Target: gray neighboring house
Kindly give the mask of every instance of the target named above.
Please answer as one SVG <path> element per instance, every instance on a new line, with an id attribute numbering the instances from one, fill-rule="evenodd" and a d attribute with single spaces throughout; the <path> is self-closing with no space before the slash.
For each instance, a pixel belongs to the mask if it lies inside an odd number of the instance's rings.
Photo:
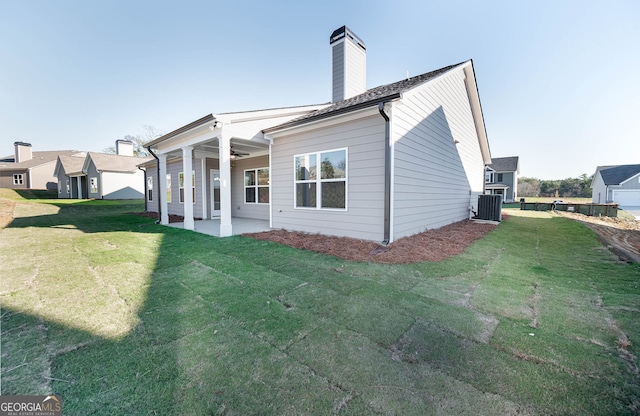
<path id="1" fill-rule="evenodd" d="M 54 172 L 58 182 L 58 198 L 64 198 L 81 199 L 83 195 L 87 195 L 88 193 L 85 173 L 82 170 L 86 156 L 86 152 L 80 152 L 73 155 L 59 155 Z"/>
<path id="2" fill-rule="evenodd" d="M 610 203 L 616 203 L 620 206 L 627 207 L 640 207 L 640 164 L 624 165 L 598 166 L 596 170 L 592 184 L 592 202 L 597 204 Z"/>
<path id="3" fill-rule="evenodd" d="M 53 151 L 32 151 L 32 145 L 24 142 L 14 142 L 14 155 L 5 156 L 0 158 L 0 188 L 23 189 L 42 189 L 57 190 L 57 180 L 54 171 L 58 156 L 70 156 L 79 152 L 73 150 Z"/>
<path id="4" fill-rule="evenodd" d="M 516 202 L 518 198 L 518 192 L 519 156 L 511 156 L 513 157 L 492 158 L 492 163 L 486 166 L 485 179 L 485 194 L 502 195 L 503 202 L 507 203 Z"/>
<path id="5" fill-rule="evenodd" d="M 267 220 L 271 228 L 356 238 L 387 243 L 400 238 L 469 218 L 484 188 L 484 168 L 491 160 L 472 60 L 466 61 L 389 84 L 366 90 L 366 46 L 352 31 L 343 26 L 331 34 L 333 86 L 333 102 L 324 104 L 232 113 L 210 114 L 146 144 L 158 162 L 144 164 L 147 174 L 147 206 L 150 211 L 160 211 L 160 222 L 167 225 L 169 214 L 183 215 L 185 229 L 194 229 L 194 218 L 219 218 L 220 236 L 233 235 L 233 217 Z"/>
<path id="6" fill-rule="evenodd" d="M 145 186 L 144 171 L 137 166 L 149 161 L 152 157 L 133 157 L 133 143 L 126 140 L 117 140 L 116 145 L 117 154 L 110 154 L 94 152 L 83 153 L 82 155 L 62 156 L 58 158 L 55 170 L 59 188 L 59 198 L 90 199 L 144 199 Z"/>

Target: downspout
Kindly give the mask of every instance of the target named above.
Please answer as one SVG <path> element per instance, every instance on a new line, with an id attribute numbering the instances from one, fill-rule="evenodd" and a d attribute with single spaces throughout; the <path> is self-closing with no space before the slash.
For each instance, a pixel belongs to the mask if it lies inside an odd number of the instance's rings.
<path id="1" fill-rule="evenodd" d="M 150 146 L 146 148 L 150 153 L 156 160 L 157 170 L 158 184 L 158 188 L 161 188 L 160 181 L 160 161 L 156 154 L 152 151 Z M 161 193 L 160 190 L 157 192 L 158 196 L 158 220 L 157 218 L 156 224 L 160 224 L 161 222 L 161 197 L 162 191 Z M 145 202 L 147 197 L 145 194 Z M 146 188 L 146 182 L 145 184 L 145 190 Z M 145 172 L 145 177 L 146 175 L 146 170 Z"/>
<path id="2" fill-rule="evenodd" d="M 149 211 L 148 210 L 148 198 L 147 179 L 147 175 L 146 168 L 141 168 L 139 165 L 137 168 L 142 171 L 144 172 L 144 185 L 146 193 L 145 191 L 144 195 L 145 207 L 145 212 Z"/>
<path id="3" fill-rule="evenodd" d="M 385 102 L 380 102 L 378 105 L 379 114 L 385 119 L 385 168 L 384 191 L 384 233 L 382 245 L 388 245 L 391 239 L 390 233 L 391 199 L 391 154 L 390 131 L 390 120 L 384 109 Z"/>

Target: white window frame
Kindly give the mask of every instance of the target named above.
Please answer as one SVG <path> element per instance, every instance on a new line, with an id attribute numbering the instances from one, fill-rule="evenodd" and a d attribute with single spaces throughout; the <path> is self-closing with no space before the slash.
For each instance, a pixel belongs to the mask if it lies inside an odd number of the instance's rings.
<path id="1" fill-rule="evenodd" d="M 340 148 L 328 149 L 320 151 L 297 154 L 293 156 L 293 203 L 294 209 L 305 210 L 344 211 L 348 211 L 348 187 L 349 153 L 347 147 Z M 321 167 L 322 161 L 321 155 L 327 153 L 336 152 L 339 151 L 345 151 L 345 178 L 340 178 L 322 179 Z M 344 208 L 326 207 L 322 207 L 322 183 L 344 182 L 345 186 L 345 195 Z M 297 158 L 312 155 L 316 155 L 316 178 L 311 180 L 297 180 L 296 163 Z M 315 183 L 316 187 L 316 207 L 297 206 L 297 185 L 301 183 Z"/>
<path id="2" fill-rule="evenodd" d="M 13 185 L 23 185 L 24 183 L 24 179 L 23 174 L 13 174 Z"/>
<path id="3" fill-rule="evenodd" d="M 171 176 L 171 175 L 172 174 L 168 173 L 166 175 L 166 183 L 165 181 L 166 187 L 166 193 L 167 203 L 171 203 L 172 201 Z"/>
<path id="4" fill-rule="evenodd" d="M 66 181 L 66 193 L 69 194 L 70 192 L 70 179 L 67 178 Z"/>
<path id="5" fill-rule="evenodd" d="M 179 172 L 178 176 L 179 188 L 179 201 L 180 203 L 184 203 L 184 172 Z M 193 199 L 192 203 L 195 204 L 196 202 L 195 183 L 196 177 L 195 175 L 196 171 L 192 169 L 192 199 Z"/>
<path id="6" fill-rule="evenodd" d="M 269 167 L 260 167 L 262 168 L 245 169 L 243 178 L 244 182 L 244 203 L 249 204 L 268 205 L 270 200 L 270 187 L 269 178 L 270 176 Z M 262 170 L 267 170 L 267 185 L 260 185 L 258 172 L 258 171 Z M 247 172 L 254 172 L 256 183 L 253 185 L 246 185 L 246 178 Z M 260 202 L 259 196 L 260 194 L 260 188 L 264 189 L 266 188 L 268 192 L 267 196 L 268 196 L 269 201 L 265 202 Z M 248 188 L 254 188 L 254 192 L 255 202 L 248 202 L 246 197 Z"/>
<path id="7" fill-rule="evenodd" d="M 147 179 L 147 198 L 149 202 L 153 201 L 153 176 L 148 176 Z"/>
<path id="8" fill-rule="evenodd" d="M 98 192 L 98 184 L 97 177 L 90 177 L 89 185 L 90 191 L 90 193 L 95 194 L 99 193 Z"/>
<path id="9" fill-rule="evenodd" d="M 61 194 L 62 194 L 62 181 L 59 181 L 58 184 L 58 193 Z"/>

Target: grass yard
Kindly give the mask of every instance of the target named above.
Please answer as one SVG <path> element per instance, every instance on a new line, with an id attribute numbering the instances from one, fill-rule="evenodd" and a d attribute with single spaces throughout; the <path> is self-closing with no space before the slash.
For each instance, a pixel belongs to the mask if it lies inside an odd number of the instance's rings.
<path id="1" fill-rule="evenodd" d="M 13 219 L 0 233 L 2 394 L 32 395 L 54 393 L 62 396 L 64 415 L 181 415 L 311 414 L 486 415 L 533 414 L 592 415 L 640 413 L 640 379 L 638 357 L 640 341 L 640 266 L 619 262 L 582 224 L 545 212 L 509 210 L 510 218 L 460 256 L 436 263 L 389 265 L 344 262 L 336 258 L 240 236 L 221 239 L 154 224 L 151 220 L 126 213 L 143 209 L 142 203 L 31 199 L 0 189 L 0 207 L 13 207 Z"/>

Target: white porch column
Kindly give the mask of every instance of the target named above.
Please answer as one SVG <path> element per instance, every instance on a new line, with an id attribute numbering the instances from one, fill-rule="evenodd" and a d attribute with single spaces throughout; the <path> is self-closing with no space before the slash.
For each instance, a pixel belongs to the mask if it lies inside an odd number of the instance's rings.
<path id="1" fill-rule="evenodd" d="M 168 203 L 167 198 L 167 185 L 166 181 L 167 171 L 167 154 L 158 154 L 159 162 L 159 175 L 157 183 L 158 183 L 158 198 L 160 206 L 159 207 L 161 214 L 161 225 L 168 225 L 169 223 Z"/>
<path id="2" fill-rule="evenodd" d="M 182 148 L 183 171 L 184 185 L 183 192 L 184 196 L 183 201 L 184 229 L 194 230 L 193 200 L 192 183 L 193 179 L 192 174 L 193 169 L 192 164 L 193 146 L 186 146 Z"/>
<path id="3" fill-rule="evenodd" d="M 231 173 L 230 142 L 231 136 L 223 134 L 219 138 L 219 159 L 220 181 L 220 203 L 221 207 L 220 228 L 220 237 L 232 236 L 231 209 Z"/>

